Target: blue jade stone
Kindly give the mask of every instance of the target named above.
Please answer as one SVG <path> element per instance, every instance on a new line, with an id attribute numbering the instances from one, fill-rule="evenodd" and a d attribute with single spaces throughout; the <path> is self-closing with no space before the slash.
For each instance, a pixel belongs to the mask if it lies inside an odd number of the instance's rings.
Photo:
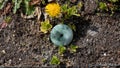
<path id="1" fill-rule="evenodd" d="M 62 46 L 70 44 L 71 40 L 72 42 L 73 37 L 73 33 L 72 29 L 68 26 L 64 24 L 60 24 L 56 25 L 51 31 L 50 36 L 51 41 L 57 46 Z"/>

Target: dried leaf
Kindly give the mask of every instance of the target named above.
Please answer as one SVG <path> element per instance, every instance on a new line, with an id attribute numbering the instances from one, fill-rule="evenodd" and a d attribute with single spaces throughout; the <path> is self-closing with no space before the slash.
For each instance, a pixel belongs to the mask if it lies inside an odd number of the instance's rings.
<path id="1" fill-rule="evenodd" d="M 21 12 L 21 17 L 26 18 L 24 19 L 29 19 L 33 18 L 37 16 L 39 21 L 41 14 L 41 8 L 39 7 L 35 7 L 35 10 L 33 14 L 29 15 L 25 15 L 22 13 Z"/>
<path id="2" fill-rule="evenodd" d="M 41 8 L 40 7 L 36 7 L 36 10 L 35 11 L 37 16 L 37 20 L 40 20 L 41 14 Z"/>
<path id="3" fill-rule="evenodd" d="M 76 0 L 70 0 L 70 2 L 74 3 L 78 1 Z"/>
<path id="4" fill-rule="evenodd" d="M 25 15 L 22 13 L 21 12 L 21 17 L 26 19 L 30 19 L 35 17 L 36 15 L 33 14 L 29 15 Z"/>
<path id="5" fill-rule="evenodd" d="M 31 0 L 30 5 L 37 5 L 41 3 L 41 0 Z"/>
<path id="6" fill-rule="evenodd" d="M 6 28 L 8 24 L 4 21 L 2 22 L 0 22 L 0 31 L 4 28 Z"/>
<path id="7" fill-rule="evenodd" d="M 11 3 L 8 3 L 6 7 L 4 9 L 3 15 L 4 15 L 10 12 L 12 7 Z"/>

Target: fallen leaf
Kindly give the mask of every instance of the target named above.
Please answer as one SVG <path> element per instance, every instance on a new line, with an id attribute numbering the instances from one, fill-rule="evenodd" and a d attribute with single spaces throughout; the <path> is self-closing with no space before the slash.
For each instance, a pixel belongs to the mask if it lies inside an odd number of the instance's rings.
<path id="1" fill-rule="evenodd" d="M 41 2 L 41 0 L 31 0 L 30 5 L 39 5 Z"/>
<path id="2" fill-rule="evenodd" d="M 41 8 L 40 7 L 36 7 L 36 10 L 37 20 L 40 20 L 41 14 Z"/>
<path id="3" fill-rule="evenodd" d="M 21 17 L 26 19 L 30 19 L 36 17 L 36 15 L 38 20 L 39 20 L 41 16 L 41 8 L 39 7 L 35 7 L 35 10 L 33 14 L 29 15 L 25 15 L 22 13 L 21 12 Z"/>
<path id="4" fill-rule="evenodd" d="M 76 0 L 70 0 L 70 2 L 74 3 L 78 1 Z"/>
<path id="5" fill-rule="evenodd" d="M 6 28 L 8 24 L 4 21 L 1 23 L 0 24 L 0 31 L 4 28 Z"/>
<path id="6" fill-rule="evenodd" d="M 25 15 L 22 13 L 21 12 L 21 17 L 26 19 L 30 19 L 35 17 L 36 16 L 35 11 L 33 14 L 29 15 Z"/>
<path id="7" fill-rule="evenodd" d="M 10 3 L 8 3 L 6 7 L 4 9 L 3 15 L 4 15 L 10 12 L 12 7 L 12 4 Z"/>

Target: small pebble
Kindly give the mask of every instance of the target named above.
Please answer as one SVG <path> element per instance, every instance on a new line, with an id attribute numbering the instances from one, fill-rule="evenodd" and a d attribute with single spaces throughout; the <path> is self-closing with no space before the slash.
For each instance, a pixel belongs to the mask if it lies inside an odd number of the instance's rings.
<path id="1" fill-rule="evenodd" d="M 13 34 L 13 37 L 15 37 L 15 34 Z"/>
<path id="2" fill-rule="evenodd" d="M 15 29 L 13 32 L 15 33 Z"/>
<path id="3" fill-rule="evenodd" d="M 4 50 L 2 50 L 2 53 L 5 54 L 7 52 Z"/>
<path id="4" fill-rule="evenodd" d="M 95 36 L 98 32 L 90 30 L 88 30 L 87 33 L 92 36 Z"/>
<path id="5" fill-rule="evenodd" d="M 10 65 L 12 61 L 10 58 L 8 62 Z"/>
<path id="6" fill-rule="evenodd" d="M 89 40 L 90 39 L 85 40 L 88 42 Z"/>
<path id="7" fill-rule="evenodd" d="M 118 55 L 120 55 L 120 51 L 118 51 Z"/>
<path id="8" fill-rule="evenodd" d="M 20 61 L 23 59 L 19 58 L 19 62 Z"/>
<path id="9" fill-rule="evenodd" d="M 107 56 L 107 54 L 105 53 L 102 55 Z"/>
<path id="10" fill-rule="evenodd" d="M 12 43 L 15 44 L 15 42 Z"/>

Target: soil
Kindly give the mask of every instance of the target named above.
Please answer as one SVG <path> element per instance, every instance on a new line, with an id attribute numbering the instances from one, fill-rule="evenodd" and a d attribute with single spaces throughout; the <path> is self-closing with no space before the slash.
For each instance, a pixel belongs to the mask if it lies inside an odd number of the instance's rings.
<path id="1" fill-rule="evenodd" d="M 69 22 L 75 23 L 76 27 L 76 32 L 74 32 L 74 38 L 71 44 L 73 44 L 79 46 L 76 53 L 66 53 L 65 52 L 64 57 L 59 56 L 63 62 L 57 67 L 66 67 L 85 68 L 120 68 L 120 13 L 116 13 L 112 16 L 106 13 L 100 13 L 99 15 L 96 13 L 95 12 L 96 9 L 98 4 L 97 5 L 96 0 L 80 0 L 84 5 L 83 9 L 81 12 L 80 10 L 81 16 L 79 17 L 72 16 L 71 20 L 67 20 L 67 22 L 71 21 Z M 40 24 L 36 21 L 33 19 L 28 19 L 20 18 L 22 17 L 18 14 L 9 14 L 9 16 L 12 16 L 13 20 L 11 24 L 6 28 L 2 29 L 0 32 L 0 66 L 3 67 L 1 66 L 12 67 L 10 66 L 19 67 L 49 67 L 54 67 L 54 65 L 52 65 L 51 66 L 50 61 L 53 55 L 58 55 L 58 47 L 57 47 L 50 41 L 49 37 L 49 33 L 45 34 L 44 35 L 41 31 L 40 33 Z M 46 59 L 45 63 L 44 61 L 43 63 L 43 59 Z M 76 0 L 74 1 L 78 2 Z"/>

